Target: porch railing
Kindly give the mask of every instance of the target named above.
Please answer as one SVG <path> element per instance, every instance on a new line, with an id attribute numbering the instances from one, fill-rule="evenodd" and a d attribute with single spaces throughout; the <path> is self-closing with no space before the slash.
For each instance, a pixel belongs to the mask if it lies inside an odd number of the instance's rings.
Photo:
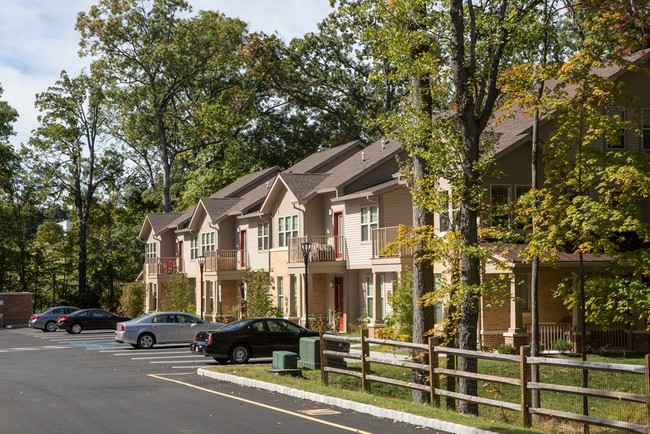
<path id="1" fill-rule="evenodd" d="M 552 350 L 553 342 L 560 340 L 566 341 L 573 346 L 572 323 L 539 323 L 539 340 L 545 350 Z M 532 333 L 532 329 L 530 325 L 527 326 L 529 337 Z"/>
<path id="2" fill-rule="evenodd" d="M 172 274 L 178 272 L 183 272 L 183 263 L 182 258 L 178 257 L 159 257 L 155 258 L 146 258 L 145 263 L 148 275 Z"/>
<path id="3" fill-rule="evenodd" d="M 393 227 L 389 227 L 373 229 L 371 237 L 372 239 L 372 258 L 403 257 L 413 257 L 413 251 L 411 247 L 399 243 L 396 250 L 383 252 L 383 251 L 389 243 L 398 243 L 398 233 L 399 227 L 395 226 Z"/>
<path id="4" fill-rule="evenodd" d="M 288 243 L 288 248 L 289 262 L 304 262 L 301 244 L 307 242 L 311 242 L 311 252 L 309 256 L 309 262 L 337 261 L 341 261 L 345 260 L 345 248 L 344 237 L 340 236 L 304 236 L 300 237 L 289 238 Z"/>
<path id="5" fill-rule="evenodd" d="M 245 250 L 230 250 L 220 249 L 215 251 L 209 251 L 203 252 L 206 258 L 205 267 L 206 272 L 222 271 L 241 270 L 246 269 L 248 261 L 248 252 Z"/>

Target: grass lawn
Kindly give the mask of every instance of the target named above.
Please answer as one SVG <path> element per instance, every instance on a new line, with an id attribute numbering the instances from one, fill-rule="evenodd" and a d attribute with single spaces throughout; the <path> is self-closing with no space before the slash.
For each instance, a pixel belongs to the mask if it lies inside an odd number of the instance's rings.
<path id="1" fill-rule="evenodd" d="M 372 383 L 370 393 L 363 392 L 360 378 L 345 375 L 329 373 L 329 385 L 322 384 L 319 370 L 303 370 L 300 378 L 269 373 L 270 365 L 234 365 L 228 364 L 209 368 L 212 370 L 282 385 L 311 392 L 401 411 L 501 433 L 582 432 L 582 426 L 555 420 L 545 420 L 535 417 L 533 421 L 534 431 L 520 427 L 520 413 L 479 404 L 480 417 L 466 416 L 445 408 L 445 399 L 441 397 L 441 408 L 411 402 L 411 390 L 400 387 L 376 382 Z M 646 423 L 646 405 L 630 403 L 601 398 L 589 398 L 589 415 L 636 423 Z M 645 394 L 645 378 L 641 375 L 591 372 L 589 376 L 589 388 L 605 389 Z M 578 370 L 560 367 L 541 366 L 541 382 L 578 386 L 582 385 L 582 373 Z M 572 395 L 543 392 L 541 396 L 542 407 L 569 412 L 582 413 L 582 397 Z M 519 403 L 519 387 L 492 383 L 479 382 L 478 396 L 509 402 Z M 479 373 L 519 378 L 519 364 L 479 360 Z M 372 364 L 372 374 L 384 377 L 409 381 L 411 375 L 410 370 L 395 366 Z M 628 356 L 624 358 L 589 357 L 589 361 L 615 363 L 644 364 L 643 356 Z M 614 431 L 592 425 L 590 433 L 608 433 Z M 360 365 L 349 362 L 348 369 L 360 371 Z M 441 388 L 445 388 L 445 379 L 441 377 Z M 445 366 L 443 358 L 439 366 Z"/>

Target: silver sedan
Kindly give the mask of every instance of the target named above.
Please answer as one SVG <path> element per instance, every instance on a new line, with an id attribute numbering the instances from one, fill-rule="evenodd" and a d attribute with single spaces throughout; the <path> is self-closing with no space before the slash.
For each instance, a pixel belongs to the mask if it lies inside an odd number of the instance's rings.
<path id="1" fill-rule="evenodd" d="M 221 328 L 222 323 L 207 322 L 193 315 L 181 312 L 153 312 L 125 322 L 117 323 L 114 340 L 120 343 L 127 343 L 136 348 L 147 349 L 151 348 L 156 344 L 188 343 L 192 341 L 196 332 L 202 330 Z"/>

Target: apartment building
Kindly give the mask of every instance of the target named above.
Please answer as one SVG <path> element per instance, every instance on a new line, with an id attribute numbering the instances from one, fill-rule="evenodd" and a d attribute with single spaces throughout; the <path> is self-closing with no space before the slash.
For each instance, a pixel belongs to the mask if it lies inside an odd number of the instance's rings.
<path id="1" fill-rule="evenodd" d="M 285 317 L 304 324 L 313 316 L 337 318 L 339 330 L 344 331 L 352 324 L 362 321 L 372 330 L 385 326 L 384 319 L 392 311 L 388 300 L 399 278 L 412 266 L 413 254 L 406 246 L 388 255 L 382 248 L 396 240 L 399 225 L 412 226 L 412 202 L 409 189 L 401 175 L 398 160 L 408 158 L 398 142 L 385 138 L 369 145 L 353 142 L 315 153 L 286 170 L 274 167 L 245 176 L 182 213 L 147 215 L 139 237 L 145 244 L 144 280 L 147 288 L 146 311 L 157 310 L 166 280 L 174 273 L 184 273 L 194 282 L 196 313 L 207 319 L 226 319 L 235 317 L 247 293 L 241 277 L 246 269 L 269 271 L 272 283 L 271 294 Z M 519 346 L 528 342 L 530 337 L 530 266 L 520 254 L 521 246 L 512 245 L 499 251 L 484 267 L 484 279 L 510 277 L 509 293 L 501 294 L 501 304 L 482 299 L 479 325 L 481 346 L 494 348 L 503 343 Z M 495 156 L 499 176 L 487 177 L 484 186 L 490 206 L 502 206 L 514 201 L 530 188 L 531 118 L 522 112 L 501 122 L 493 129 L 498 139 Z M 564 339 L 574 344 L 579 331 L 577 309 L 569 309 L 554 294 L 559 284 L 577 273 L 578 257 L 565 252 L 554 267 L 542 266 L 540 273 L 539 316 L 543 341 L 548 347 L 554 339 Z M 626 131 L 621 143 L 594 142 L 594 146 L 613 147 L 628 152 L 650 153 L 650 86 L 647 72 L 610 68 L 599 72 L 615 80 L 622 80 L 637 100 L 620 104 L 625 118 L 638 124 L 638 131 Z M 603 345 L 637 350 L 650 349 L 650 338 L 644 322 L 635 328 L 614 326 L 610 331 L 589 325 L 590 339 Z M 436 229 L 443 235 L 454 218 L 450 211 L 434 217 Z M 449 275 L 443 264 L 434 264 L 435 281 L 447 279 Z M 586 267 L 600 267 L 607 259 L 584 255 Z M 551 120 L 543 120 L 541 136 L 547 138 L 555 126 Z M 635 62 L 644 66 L 650 53 L 636 53 Z M 645 220 L 650 222 L 650 200 L 643 207 Z M 442 308 L 437 306 L 436 321 L 441 320 Z M 482 221 L 484 227 L 493 222 Z"/>

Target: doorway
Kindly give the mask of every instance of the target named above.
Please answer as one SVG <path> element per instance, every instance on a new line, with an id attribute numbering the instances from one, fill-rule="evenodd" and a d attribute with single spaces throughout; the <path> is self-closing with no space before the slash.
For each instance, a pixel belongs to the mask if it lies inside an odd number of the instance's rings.
<path id="1" fill-rule="evenodd" d="M 339 313 L 339 319 L 338 330 L 341 331 L 345 330 L 344 304 L 344 291 L 343 278 L 339 277 L 334 278 L 335 306 L 335 311 Z"/>

